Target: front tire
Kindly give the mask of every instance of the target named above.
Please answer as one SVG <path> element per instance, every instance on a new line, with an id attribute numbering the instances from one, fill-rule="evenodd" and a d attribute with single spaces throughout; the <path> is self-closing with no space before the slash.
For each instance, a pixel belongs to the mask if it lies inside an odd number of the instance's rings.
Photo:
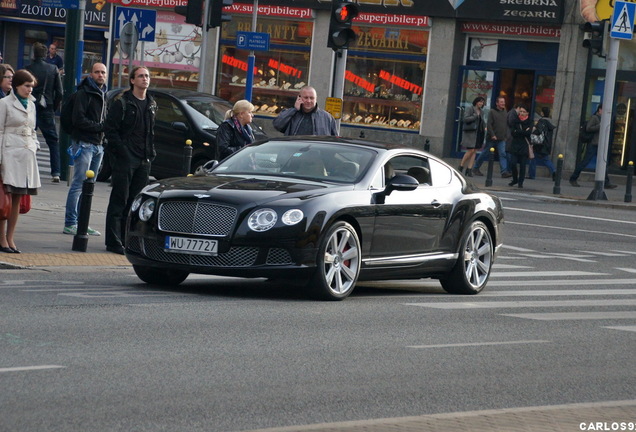
<path id="1" fill-rule="evenodd" d="M 133 265 L 133 268 L 137 276 L 143 281 L 149 284 L 165 286 L 177 286 L 187 278 L 189 274 L 188 272 L 176 270 L 169 270 L 151 267 L 137 265 Z"/>
<path id="2" fill-rule="evenodd" d="M 460 244 L 459 256 L 457 262 L 447 277 L 440 279 L 443 289 L 447 292 L 453 294 L 476 294 L 483 290 L 489 278 L 493 262 L 494 252 L 492 237 L 488 229 L 485 224 L 479 221 L 475 221 L 470 226 L 463 234 Z"/>
<path id="3" fill-rule="evenodd" d="M 319 299 L 328 300 L 343 300 L 353 291 L 360 271 L 361 257 L 360 241 L 354 228 L 348 223 L 342 221 L 336 223 L 329 228 L 321 240 L 317 260 L 317 269 L 309 285 L 313 295 Z"/>

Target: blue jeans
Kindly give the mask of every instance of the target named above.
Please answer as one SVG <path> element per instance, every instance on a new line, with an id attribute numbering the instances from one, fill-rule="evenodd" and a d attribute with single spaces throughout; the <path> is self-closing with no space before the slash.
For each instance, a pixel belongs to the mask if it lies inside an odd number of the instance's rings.
<path id="1" fill-rule="evenodd" d="M 556 170 L 549 156 L 550 155 L 540 155 L 535 153 L 535 158 L 530 160 L 529 165 L 529 178 L 534 179 L 536 175 L 536 168 L 539 164 L 548 168 L 551 174 L 555 173 Z"/>
<path id="2" fill-rule="evenodd" d="M 490 155 L 490 149 L 496 145 L 497 151 L 499 155 L 500 173 L 502 174 L 505 172 L 510 171 L 508 165 L 508 159 L 505 148 L 506 146 L 506 140 L 501 140 L 499 141 L 486 141 L 489 143 L 488 147 L 484 148 L 478 156 L 474 165 L 474 169 L 478 169 L 485 160 L 487 160 Z"/>
<path id="3" fill-rule="evenodd" d="M 61 172 L 59 142 L 55 119 L 55 114 L 52 108 L 37 108 L 36 119 L 36 128 L 39 128 L 45 140 L 50 152 L 51 176 L 59 176 Z"/>
<path id="4" fill-rule="evenodd" d="M 96 145 L 82 141 L 78 141 L 72 140 L 70 148 L 71 155 L 69 159 L 73 161 L 74 171 L 67 198 L 65 217 L 65 226 L 78 225 L 78 219 L 79 203 L 84 181 L 86 178 L 86 171 L 90 169 L 96 174 L 90 181 L 95 182 L 104 153 L 103 145 Z"/>
<path id="5" fill-rule="evenodd" d="M 576 181 L 580 175 L 581 171 L 586 168 L 595 156 L 597 156 L 598 150 L 598 145 L 587 144 L 586 152 L 583 158 L 576 167 L 570 178 L 570 181 Z M 605 182 L 610 183 L 608 174 L 606 169 L 605 178 Z"/>

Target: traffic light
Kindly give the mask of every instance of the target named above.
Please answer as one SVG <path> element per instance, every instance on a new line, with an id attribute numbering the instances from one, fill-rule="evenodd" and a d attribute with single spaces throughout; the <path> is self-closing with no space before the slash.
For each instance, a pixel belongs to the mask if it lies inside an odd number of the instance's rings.
<path id="1" fill-rule="evenodd" d="M 354 42 L 357 37 L 356 33 L 352 30 L 352 21 L 359 13 L 358 5 L 350 1 L 340 1 L 332 0 L 332 6 L 329 30 L 328 44 L 334 51 L 342 48 L 346 49 L 350 43 Z"/>
<path id="2" fill-rule="evenodd" d="M 607 40 L 606 33 L 608 29 L 607 21 L 597 21 L 595 22 L 586 22 L 581 27 L 585 33 L 583 43 L 583 47 L 591 49 L 592 53 L 602 57 L 606 56 L 606 45 Z"/>
<path id="3" fill-rule="evenodd" d="M 204 0 L 188 0 L 187 5 L 185 6 L 176 6 L 174 9 L 175 13 L 185 16 L 185 22 L 189 24 L 193 24 L 198 26 L 202 26 L 203 9 L 204 5 Z"/>
<path id="4" fill-rule="evenodd" d="M 231 21 L 231 15 L 223 13 L 223 8 L 228 6 L 232 6 L 234 0 L 210 0 L 208 22 L 208 28 L 221 27 L 222 23 Z"/>

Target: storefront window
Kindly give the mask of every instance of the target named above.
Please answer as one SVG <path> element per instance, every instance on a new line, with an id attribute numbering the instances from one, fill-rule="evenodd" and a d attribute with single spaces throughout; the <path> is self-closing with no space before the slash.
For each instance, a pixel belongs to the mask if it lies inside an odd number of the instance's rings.
<path id="1" fill-rule="evenodd" d="M 257 32 L 270 33 L 270 51 L 255 51 L 255 63 L 253 80 L 252 101 L 259 115 L 276 116 L 282 109 L 293 106 L 299 89 L 308 84 L 309 61 L 313 23 L 308 21 L 296 21 L 259 18 Z M 220 72 L 217 82 L 217 95 L 232 102 L 245 98 L 245 85 L 247 78 L 247 66 L 249 50 L 236 49 L 236 31 L 251 31 L 251 18 L 234 15 L 231 22 L 224 25 L 220 53 Z"/>
<path id="2" fill-rule="evenodd" d="M 362 26 L 354 27 L 359 37 L 354 46 L 350 47 L 345 75 L 342 123 L 370 127 L 392 128 L 418 131 L 420 124 L 429 31 L 424 30 Z"/>

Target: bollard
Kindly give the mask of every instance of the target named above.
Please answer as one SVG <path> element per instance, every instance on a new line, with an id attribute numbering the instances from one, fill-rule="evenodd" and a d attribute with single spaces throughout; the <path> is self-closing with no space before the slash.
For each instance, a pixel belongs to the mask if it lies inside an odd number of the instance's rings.
<path id="1" fill-rule="evenodd" d="M 79 206 L 78 221 L 77 232 L 74 237 L 72 247 L 72 251 L 77 251 L 86 252 L 88 240 L 87 230 L 89 225 L 90 214 L 94 189 L 94 183 L 93 179 L 96 174 L 91 170 L 86 170 L 86 179 L 85 179 L 82 186 L 82 192 L 80 197 Z"/>
<path id="2" fill-rule="evenodd" d="M 555 176 L 555 180 L 553 188 L 553 194 L 560 194 L 561 192 L 560 182 L 561 182 L 562 173 L 564 161 L 564 157 L 563 154 L 559 154 L 558 156 L 556 173 Z"/>
<path id="3" fill-rule="evenodd" d="M 191 167 L 192 153 L 192 141 L 189 139 L 185 141 L 185 142 L 183 162 L 183 175 L 187 177 L 189 173 L 190 174 Z"/>
<path id="4" fill-rule="evenodd" d="M 488 165 L 486 178 L 485 182 L 485 186 L 488 187 L 492 185 L 493 170 L 494 160 L 494 156 L 495 150 L 494 146 L 489 148 L 489 152 Z"/>
<path id="5" fill-rule="evenodd" d="M 633 201 L 632 200 L 632 184 L 634 172 L 634 162 L 630 161 L 628 164 L 626 183 L 626 191 L 624 199 L 624 202 L 628 203 Z"/>
<path id="6" fill-rule="evenodd" d="M 430 152 L 430 139 L 427 138 L 425 141 L 424 147 L 424 151 L 429 152 Z"/>
<path id="7" fill-rule="evenodd" d="M 361 131 L 359 137 L 359 138 L 364 139 L 365 139 L 365 136 L 364 131 Z"/>

